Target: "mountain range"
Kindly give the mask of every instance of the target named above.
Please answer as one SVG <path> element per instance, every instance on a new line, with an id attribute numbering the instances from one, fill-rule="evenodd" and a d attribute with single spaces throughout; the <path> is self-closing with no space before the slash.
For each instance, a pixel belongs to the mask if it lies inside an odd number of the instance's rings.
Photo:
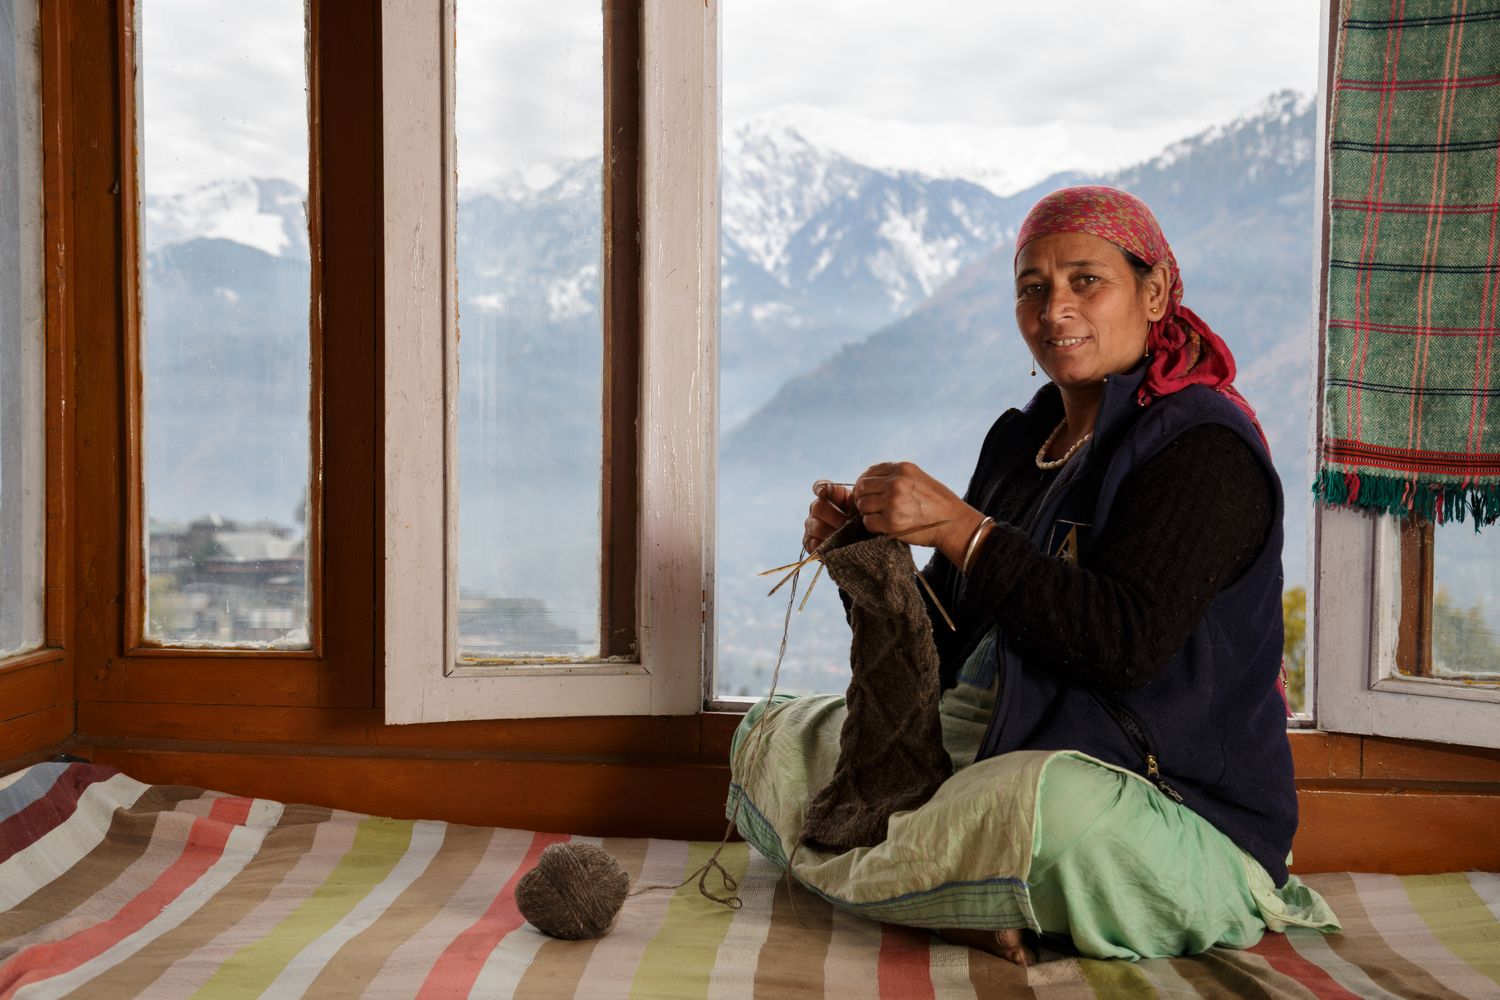
<path id="1" fill-rule="evenodd" d="M 752 572 L 792 559 L 813 478 L 849 479 L 876 459 L 910 458 L 961 489 L 985 429 L 1004 408 L 1023 403 L 1036 388 L 1010 312 L 1010 245 L 1024 213 L 1046 191 L 1085 179 L 1125 187 L 1153 205 L 1183 267 L 1188 303 L 1230 341 L 1241 363 L 1240 387 L 1259 408 L 1288 492 L 1288 579 L 1301 574 L 1312 337 L 1313 113 L 1309 98 L 1283 92 L 1242 117 L 1172 145 L 1144 163 L 1103 173 L 1062 173 L 1007 196 L 981 181 L 872 166 L 812 140 L 792 123 L 759 118 L 726 132 L 723 162 L 719 603 L 720 691 L 761 690 L 779 637 L 781 605 L 766 601 Z M 542 189 L 478 192 L 459 204 L 460 411 L 461 585 L 466 593 L 541 598 L 563 626 L 588 634 L 598 552 L 572 527 L 598 520 L 598 162 L 571 164 Z M 283 181 L 249 180 L 147 202 L 146 340 L 149 502 L 152 516 L 186 519 L 212 510 L 233 517 L 290 519 L 305 486 L 307 246 L 300 191 Z M 842 689 L 843 626 L 832 588 L 824 587 L 796 623 L 784 681 L 789 688 Z M 215 416 L 226 398 L 257 420 Z"/>

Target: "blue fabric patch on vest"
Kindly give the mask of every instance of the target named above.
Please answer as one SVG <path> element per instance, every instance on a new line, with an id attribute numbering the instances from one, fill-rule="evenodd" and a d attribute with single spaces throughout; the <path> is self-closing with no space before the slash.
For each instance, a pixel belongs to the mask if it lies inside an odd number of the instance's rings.
<path id="1" fill-rule="evenodd" d="M 998 668 L 998 660 L 996 652 L 997 632 L 993 627 L 965 662 L 957 677 L 958 682 L 973 686 L 981 690 L 988 690 L 995 684 Z"/>

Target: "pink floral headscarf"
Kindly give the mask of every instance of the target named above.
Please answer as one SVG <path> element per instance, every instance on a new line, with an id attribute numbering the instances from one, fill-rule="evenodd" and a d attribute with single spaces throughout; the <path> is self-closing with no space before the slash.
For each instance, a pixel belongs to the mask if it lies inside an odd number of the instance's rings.
<path id="1" fill-rule="evenodd" d="M 1237 367 L 1228 346 L 1199 316 L 1182 304 L 1183 284 L 1178 264 L 1152 212 L 1141 200 L 1125 192 L 1104 186 L 1077 186 L 1059 190 L 1042 198 L 1027 215 L 1017 236 L 1016 253 L 1037 236 L 1066 232 L 1083 233 L 1105 239 L 1150 265 L 1165 261 L 1171 281 L 1168 307 L 1164 315 L 1150 326 L 1146 343 L 1150 356 L 1147 372 L 1137 395 L 1141 406 L 1193 384 L 1205 384 L 1229 397 L 1250 418 L 1264 442 L 1265 438 L 1252 407 L 1233 385 Z"/>

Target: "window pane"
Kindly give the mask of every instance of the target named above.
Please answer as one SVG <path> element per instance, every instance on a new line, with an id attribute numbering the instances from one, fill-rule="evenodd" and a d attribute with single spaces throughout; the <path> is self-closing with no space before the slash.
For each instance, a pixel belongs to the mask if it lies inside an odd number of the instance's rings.
<path id="1" fill-rule="evenodd" d="M 458 559 L 460 656 L 469 658 L 597 656 L 599 648 L 602 331 L 600 309 L 603 24 L 599 6 L 508 1 L 459 3 L 456 16 L 457 271 L 460 332 L 458 423 L 459 534 Z"/>
<path id="2" fill-rule="evenodd" d="M 0 3 L 0 656 L 36 648 L 43 642 L 45 523 L 44 338 L 43 313 L 40 112 L 37 50 L 37 5 L 33 2 L 7 2 Z"/>
<path id="3" fill-rule="evenodd" d="M 254 4 L 205 4 L 195 0 L 141 0 L 137 15 L 142 213 L 143 336 L 148 639 L 166 644 L 306 648 L 309 644 L 307 533 L 311 452 L 309 340 L 310 268 L 307 219 L 308 133 L 305 12 L 302 0 L 270 0 Z"/>
<path id="4" fill-rule="evenodd" d="M 1183 268 L 1187 303 L 1229 342 L 1239 363 L 1238 385 L 1259 411 L 1286 492 L 1286 613 L 1293 620 L 1305 605 L 1313 307 L 1315 89 L 1318 71 L 1319 6 L 1278 0 L 1273 9 L 1229 4 L 1094 5 L 1085 31 L 1059 27 L 1051 8 L 949 1 L 804 4 L 786 0 L 742 0 L 723 7 L 723 65 L 721 409 L 716 688 L 724 696 L 763 696 L 782 634 L 784 591 L 769 600 L 757 572 L 795 559 L 813 480 L 849 481 L 877 460 L 911 460 L 962 493 L 988 427 L 1005 408 L 1025 404 L 1038 386 L 1012 316 L 1011 268 L 1015 228 L 1042 193 L 1069 183 L 1104 183 L 1132 190 L 1154 208 Z M 848 681 L 848 630 L 835 588 L 824 580 L 793 624 L 780 687 L 792 691 L 843 691 Z M 1302 655 L 1294 626 L 1287 661 L 1295 668 Z M 1165 34 L 1195 39 L 1192 47 L 1162 45 Z"/>
<path id="5" fill-rule="evenodd" d="M 1476 535 L 1468 523 L 1456 523 L 1434 529 L 1434 587 L 1432 621 L 1432 673 L 1434 677 L 1469 678 L 1493 684 L 1500 683 L 1500 524 Z"/>

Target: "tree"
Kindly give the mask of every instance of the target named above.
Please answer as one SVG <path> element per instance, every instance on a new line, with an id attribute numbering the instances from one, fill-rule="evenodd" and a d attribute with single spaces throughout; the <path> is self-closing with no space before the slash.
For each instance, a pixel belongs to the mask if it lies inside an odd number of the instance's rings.
<path id="1" fill-rule="evenodd" d="M 1284 630 L 1283 663 L 1286 676 L 1287 696 L 1293 711 L 1300 712 L 1304 710 L 1306 693 L 1306 589 L 1297 585 L 1284 591 L 1282 602 Z"/>
<path id="2" fill-rule="evenodd" d="M 1468 609 L 1457 608 L 1446 588 L 1439 588 L 1433 597 L 1432 654 L 1434 673 L 1441 675 L 1500 674 L 1500 644 L 1496 640 L 1496 626 L 1486 620 L 1483 606 L 1479 603 Z"/>

